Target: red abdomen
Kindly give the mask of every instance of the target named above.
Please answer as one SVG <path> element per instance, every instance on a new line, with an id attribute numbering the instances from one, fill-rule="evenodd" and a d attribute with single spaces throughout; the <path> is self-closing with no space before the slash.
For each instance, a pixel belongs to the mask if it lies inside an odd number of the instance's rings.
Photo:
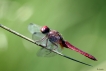
<path id="1" fill-rule="evenodd" d="M 65 46 L 64 47 L 68 48 L 77 52 L 91 59 L 95 61 L 97 61 L 97 59 L 93 56 L 77 48 L 71 44 L 69 42 L 65 41 Z"/>

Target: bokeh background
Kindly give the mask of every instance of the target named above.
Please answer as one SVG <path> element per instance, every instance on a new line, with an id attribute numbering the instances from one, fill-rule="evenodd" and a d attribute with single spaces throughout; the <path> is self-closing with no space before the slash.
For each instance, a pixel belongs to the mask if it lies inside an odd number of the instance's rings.
<path id="1" fill-rule="evenodd" d="M 64 38 L 77 47 L 93 55 L 97 58 L 98 61 L 93 61 L 75 52 L 68 49 L 63 49 L 63 54 L 67 55 L 76 59 L 84 62 L 93 65 L 93 67 L 86 66 L 82 64 L 72 61 L 57 55 L 58 56 L 52 57 L 38 57 L 37 58 L 36 53 L 41 48 L 15 35 L 8 32 L 1 28 L 0 29 L 0 71 L 97 71 L 99 70 L 106 71 L 106 1 L 104 0 L 0 0 L 0 23 L 24 35 L 30 38 L 31 38 L 31 35 L 27 28 L 29 23 L 35 23 L 41 26 L 46 25 L 53 29 L 57 30 L 61 33 Z"/>

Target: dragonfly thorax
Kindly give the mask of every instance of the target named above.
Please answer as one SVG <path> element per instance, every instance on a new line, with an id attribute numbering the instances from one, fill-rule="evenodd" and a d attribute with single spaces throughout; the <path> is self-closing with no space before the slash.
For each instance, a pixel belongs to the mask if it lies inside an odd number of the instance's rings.
<path id="1" fill-rule="evenodd" d="M 50 32 L 50 31 L 49 27 L 45 26 L 44 26 L 39 30 L 44 34 L 46 34 Z"/>
<path id="2" fill-rule="evenodd" d="M 48 38 L 50 42 L 58 43 L 61 38 L 61 37 L 57 31 L 53 30 L 51 30 L 48 34 Z"/>

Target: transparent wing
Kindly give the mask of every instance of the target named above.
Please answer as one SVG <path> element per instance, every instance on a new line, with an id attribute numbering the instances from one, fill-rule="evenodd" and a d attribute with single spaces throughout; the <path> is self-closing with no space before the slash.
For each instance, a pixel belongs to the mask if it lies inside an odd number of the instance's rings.
<path id="1" fill-rule="evenodd" d="M 36 32 L 40 32 L 40 28 L 42 27 L 35 24 L 31 23 L 28 25 L 28 30 L 29 30 L 31 34 L 32 32 L 32 34 Z"/>
<path id="2" fill-rule="evenodd" d="M 28 29 L 29 31 L 32 35 L 32 39 L 35 41 L 42 39 L 45 35 L 40 32 L 41 26 L 36 25 L 36 24 L 31 23 L 28 25 Z M 46 42 L 44 41 L 43 41 L 42 44 Z M 41 45 L 41 42 L 37 42 L 40 43 Z"/>
<path id="3" fill-rule="evenodd" d="M 51 50 L 55 50 L 56 51 L 61 53 L 62 50 L 58 44 L 58 47 L 57 47 L 53 44 L 51 42 L 47 42 L 50 44 L 46 45 L 49 47 L 46 47 L 50 50 L 45 49 L 45 48 L 41 48 L 37 53 L 37 56 L 47 57 L 51 57 L 56 55 L 54 52 L 50 51 Z"/>
<path id="4" fill-rule="evenodd" d="M 38 51 L 37 56 L 46 57 L 51 57 L 56 55 L 56 54 L 44 48 L 42 48 Z"/>
<path id="5" fill-rule="evenodd" d="M 32 37 L 33 38 L 37 37 L 41 38 L 45 35 L 40 32 L 41 26 L 39 26 L 36 24 L 30 23 L 28 26 L 28 28 L 29 32 L 33 34 Z"/>

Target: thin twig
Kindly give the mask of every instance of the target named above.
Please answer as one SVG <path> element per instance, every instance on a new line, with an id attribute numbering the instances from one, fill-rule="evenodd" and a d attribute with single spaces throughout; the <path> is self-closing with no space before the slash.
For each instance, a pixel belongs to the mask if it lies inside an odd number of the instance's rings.
<path id="1" fill-rule="evenodd" d="M 90 65 L 86 63 L 82 62 L 72 58 L 62 54 L 54 50 L 49 49 L 44 46 L 40 44 L 38 44 L 33 40 L 17 32 L 1 24 L 0 23 L 0 27 L 16 35 L 26 40 L 39 46 L 46 49 L 51 51 L 61 56 L 69 59 L 80 63 L 88 66 L 93 66 L 91 65 Z"/>

